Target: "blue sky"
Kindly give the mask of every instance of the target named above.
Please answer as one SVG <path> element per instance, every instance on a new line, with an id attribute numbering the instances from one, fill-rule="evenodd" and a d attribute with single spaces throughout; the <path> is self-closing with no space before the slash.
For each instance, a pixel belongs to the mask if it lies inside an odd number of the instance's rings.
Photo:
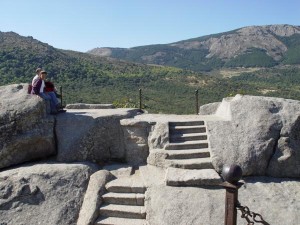
<path id="1" fill-rule="evenodd" d="M 228 31 L 246 26 L 257 25 L 282 24 L 300 25 L 300 0 L 294 0 L 178 0 L 47 0 L 0 0 L 0 32 L 13 31 L 23 36 L 32 36 L 38 40 L 58 48 L 85 52 L 96 47 L 121 47 L 125 48 L 153 44 L 164 44 L 201 36 Z"/>

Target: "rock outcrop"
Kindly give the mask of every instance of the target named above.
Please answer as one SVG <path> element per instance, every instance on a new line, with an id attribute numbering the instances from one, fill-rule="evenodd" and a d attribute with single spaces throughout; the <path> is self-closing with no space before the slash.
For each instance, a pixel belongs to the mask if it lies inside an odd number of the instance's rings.
<path id="1" fill-rule="evenodd" d="M 124 161 L 126 152 L 124 146 L 124 137 L 120 123 L 120 120 L 125 118 L 132 117 L 140 111 L 137 109 L 88 109 L 68 109 L 67 113 L 57 116 L 56 130 L 58 151 L 57 152 L 57 160 L 63 162 L 88 161 L 102 163 L 111 160 L 115 160 Z"/>
<path id="2" fill-rule="evenodd" d="M 45 102 L 40 98 L 35 95 L 31 95 L 27 94 L 27 84 L 13 84 L 15 85 L 1 86 L 0 89 L 0 168 L 6 167 L 24 162 L 46 157 L 56 153 L 54 133 L 54 118 L 46 113 L 46 109 Z"/>
<path id="3" fill-rule="evenodd" d="M 264 177 L 247 177 L 239 191 L 239 202 L 253 211 L 262 215 L 267 223 L 297 225 L 300 218 L 299 190 L 300 164 L 300 102 L 286 99 L 238 95 L 233 98 L 226 98 L 220 103 L 214 103 L 201 107 L 200 112 L 208 115 L 162 115 L 140 114 L 138 109 L 99 109 L 103 106 L 81 104 L 54 117 L 47 114 L 45 102 L 38 97 L 26 94 L 27 84 L 0 86 L 0 169 L 0 224 L 14 225 L 31 224 L 55 225 L 95 224 L 117 223 L 121 219 L 121 223 L 162 224 L 206 224 L 210 225 L 221 224 L 224 220 L 224 205 L 225 191 L 218 185 L 220 181 L 219 176 L 214 170 L 220 172 L 224 164 L 240 164 L 245 175 L 264 175 Z M 8 167 L 29 161 L 51 156 L 57 152 L 57 159 L 63 163 L 46 161 L 20 165 L 14 168 Z M 111 164 L 101 168 L 92 162 L 102 164 L 111 160 L 126 161 L 130 164 Z M 193 164 L 195 158 L 209 159 L 209 171 L 198 162 Z M 238 224 L 246 223 L 238 212 Z M 143 189 L 142 193 L 130 193 L 138 187 Z M 165 162 L 171 162 L 179 168 L 165 168 L 171 165 Z M 211 170 L 215 173 L 216 179 L 212 181 Z M 210 179 L 210 187 L 202 187 Z M 115 175 L 118 179 L 107 184 Z M 190 166 L 203 170 L 199 173 Z M 295 179 L 265 177 L 291 177 Z M 132 218 L 124 218 L 129 212 Z M 66 164 L 75 161 L 91 161 L 74 163 Z M 191 158 L 192 164 L 186 164 Z M 172 187 L 166 185 L 175 185 L 181 187 Z"/>
<path id="4" fill-rule="evenodd" d="M 145 121 L 137 121 L 133 119 L 124 119 L 120 121 L 122 122 L 121 123 L 124 136 L 125 152 L 126 152 L 125 156 L 126 162 L 130 163 L 132 165 L 137 165 L 145 163 L 149 154 L 148 137 L 151 125 L 151 124 Z"/>
<path id="5" fill-rule="evenodd" d="M 40 164 L 30 164 L 0 172 L 0 221 L 2 224 L 15 225 L 27 224 L 36 225 L 40 224 L 47 225 L 75 225 L 78 217 L 79 212 L 83 199 L 84 194 L 87 188 L 89 176 L 98 168 L 91 164 L 62 164 L 47 162 Z"/>
<path id="6" fill-rule="evenodd" d="M 300 145 L 298 144 L 300 140 L 299 132 L 300 120 L 300 102 L 293 100 L 277 98 L 253 96 L 244 96 L 238 95 L 233 98 L 228 98 L 224 99 L 217 109 L 214 115 L 223 116 L 224 121 L 207 121 L 208 132 L 209 130 L 213 165 L 218 171 L 222 170 L 223 165 L 228 164 L 239 164 L 242 168 L 245 175 L 268 175 L 276 177 L 300 177 L 299 164 L 300 166 Z"/>
<path id="7" fill-rule="evenodd" d="M 174 187 L 159 185 L 154 185 L 149 187 L 146 195 L 147 219 L 151 225 L 188 225 L 186 224 L 194 225 L 198 224 L 213 225 L 224 223 L 225 207 L 225 190 L 216 188 Z M 248 206 L 250 210 L 261 215 L 267 224 L 278 225 L 286 224 L 293 225 L 298 225 L 300 218 L 300 204 L 298 200 L 300 197 L 299 187 L 300 189 L 300 182 L 295 180 L 261 177 L 253 177 L 245 179 L 245 184 L 239 189 L 239 202 L 244 206 Z M 237 216 L 237 224 L 247 224 L 247 221 L 241 217 L 241 213 L 238 209 Z M 261 220 L 258 217 L 254 219 Z"/>

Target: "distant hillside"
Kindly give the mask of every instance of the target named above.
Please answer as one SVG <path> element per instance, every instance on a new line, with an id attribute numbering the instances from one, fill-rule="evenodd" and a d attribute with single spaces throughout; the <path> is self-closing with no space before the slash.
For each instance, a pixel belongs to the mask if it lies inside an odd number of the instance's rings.
<path id="1" fill-rule="evenodd" d="M 197 71 L 209 71 L 213 69 L 239 67 L 272 67 L 276 65 L 296 64 L 300 64 L 300 27 L 288 25 L 270 25 L 266 26 L 254 26 L 246 27 L 224 33 L 215 34 L 181 41 L 175 43 L 143 46 L 126 49 L 122 48 L 96 48 L 87 52 L 92 54 L 135 62 L 150 64 L 167 65 Z"/>
<path id="2" fill-rule="evenodd" d="M 68 51 L 54 48 L 31 37 L 24 37 L 12 32 L 0 32 L 0 85 L 24 82 L 30 83 L 38 66 L 48 71 L 48 77 L 52 79 L 57 86 L 63 86 L 65 95 L 65 101 L 68 103 L 80 102 L 91 103 L 114 103 L 119 107 L 138 107 L 139 89 L 143 89 L 144 100 L 143 107 L 150 111 L 155 112 L 189 113 L 194 111 L 194 107 L 193 102 L 196 85 L 200 87 L 209 83 L 213 84 L 215 79 L 201 74 L 176 68 L 133 63 L 111 59 L 73 51 Z M 205 97 L 205 102 L 210 102 L 217 97 L 214 95 Z M 171 98 L 173 98 L 172 104 L 168 104 Z"/>
<path id="3" fill-rule="evenodd" d="M 83 102 L 88 103 L 113 103 L 118 107 L 139 107 L 139 89 L 142 89 L 142 104 L 144 109 L 152 113 L 188 114 L 195 113 L 195 90 L 199 89 L 199 104 L 201 105 L 222 100 L 225 96 L 232 96 L 238 93 L 244 94 L 272 96 L 296 99 L 300 100 L 300 69 L 297 65 L 289 66 L 279 66 L 268 68 L 236 68 L 217 71 L 213 71 L 208 75 L 198 72 L 167 66 L 141 64 L 83 53 L 58 49 L 30 37 L 24 37 L 12 32 L 0 32 L 0 85 L 24 82 L 30 83 L 36 68 L 41 67 L 48 71 L 48 75 L 57 86 L 63 86 L 65 103 Z M 298 39 L 289 38 L 288 45 L 295 45 Z M 297 51 L 292 51 L 290 60 L 294 59 L 293 54 L 297 55 Z M 186 62 L 180 59 L 178 63 Z"/>

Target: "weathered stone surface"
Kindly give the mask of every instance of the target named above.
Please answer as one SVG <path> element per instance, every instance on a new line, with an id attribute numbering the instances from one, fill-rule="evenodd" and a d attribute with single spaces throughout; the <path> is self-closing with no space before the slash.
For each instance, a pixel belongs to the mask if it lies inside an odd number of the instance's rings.
<path id="1" fill-rule="evenodd" d="M 148 187 L 146 194 L 146 201 L 147 219 L 150 225 L 187 225 L 196 225 L 201 224 L 210 225 L 223 224 L 225 211 L 225 190 L 217 187 L 215 188 L 173 187 L 161 185 Z M 298 200 L 300 197 L 300 191 L 299 193 L 300 184 L 299 180 L 293 180 L 262 177 L 252 177 L 245 180 L 246 184 L 239 190 L 239 200 L 241 204 L 249 207 L 251 211 L 261 214 L 268 224 L 277 225 L 287 224 L 292 225 L 298 225 L 300 218 L 299 209 L 300 211 L 300 203 Z M 238 219 L 237 224 L 247 224 L 247 220 L 240 218 L 241 214 L 238 210 Z"/>
<path id="2" fill-rule="evenodd" d="M 148 142 L 150 150 L 151 149 L 163 149 L 168 142 L 169 144 L 169 126 L 168 121 L 164 122 L 157 122 L 153 127 L 152 125 L 151 130 L 149 136 L 149 142 Z"/>
<path id="3" fill-rule="evenodd" d="M 124 177 L 128 177 L 133 174 L 133 167 L 131 165 L 127 164 L 111 164 L 103 167 L 103 170 L 106 170 L 110 172 L 114 177 L 119 178 Z"/>
<path id="4" fill-rule="evenodd" d="M 272 158 L 267 169 L 267 174 L 271 176 L 278 177 L 300 177 L 300 141 L 298 138 L 294 139 L 290 137 L 281 137 L 278 142 L 278 144 L 275 153 Z M 296 125 L 299 126 L 299 123 Z"/>
<path id="5" fill-rule="evenodd" d="M 66 107 L 66 109 L 111 109 L 116 108 L 112 105 L 114 104 L 93 104 L 79 103 L 76 103 L 72 104 L 68 104 Z"/>
<path id="6" fill-rule="evenodd" d="M 194 170 L 189 169 L 185 169 L 173 168 L 171 167 L 167 169 L 166 178 L 166 184 L 170 186 L 206 186 L 212 185 L 210 186 L 215 186 L 221 183 L 222 181 L 221 177 L 218 174 L 214 169 L 203 169 L 199 170 L 193 169 Z"/>
<path id="7" fill-rule="evenodd" d="M 148 141 L 148 137 L 150 130 L 150 125 L 148 122 L 144 121 L 140 121 L 132 119 L 124 119 L 119 122 L 121 123 L 124 136 L 125 152 L 125 157 L 127 162 L 133 165 L 137 165 L 146 162 L 149 152 Z"/>
<path id="8" fill-rule="evenodd" d="M 46 114 L 46 105 L 44 101 L 35 95 L 31 95 L 27 94 L 27 84 L 13 84 L 15 85 L 1 86 L 0 89 L 0 168 L 6 167 L 24 162 L 49 156 L 55 154 L 56 150 L 55 151 L 54 126 L 54 117 Z"/>
<path id="9" fill-rule="evenodd" d="M 265 175 L 266 173 L 271 176 L 280 177 L 300 177 L 299 169 L 300 161 L 300 145 L 298 145 L 300 139 L 299 134 L 300 120 L 298 119 L 300 114 L 300 101 L 276 98 L 253 96 L 244 96 L 238 95 L 233 98 L 224 99 L 216 111 L 216 116 L 223 116 L 224 121 L 207 121 L 207 125 L 211 147 L 213 166 L 220 172 L 224 164 L 237 164 L 242 167 L 244 175 Z"/>
<path id="10" fill-rule="evenodd" d="M 70 225 L 76 224 L 79 212 L 88 183 L 89 177 L 97 168 L 92 164 L 61 164 L 49 162 L 35 165 L 31 164 L 0 172 L 0 219 L 1 223 L 5 224 L 22 225 L 27 224 L 36 225 L 40 224 L 47 225 Z"/>
<path id="11" fill-rule="evenodd" d="M 138 110 L 132 109 L 101 109 L 103 110 L 95 109 L 69 109 L 66 113 L 60 114 L 57 118 L 56 130 L 58 147 L 57 159 L 60 161 L 72 162 L 73 161 L 82 161 L 86 160 L 94 162 L 101 163 L 113 159 L 124 159 L 125 154 L 124 145 L 124 136 L 120 124 L 120 119 L 132 117 L 139 112 Z"/>
<path id="12" fill-rule="evenodd" d="M 199 110 L 199 114 L 202 115 L 210 115 L 215 114 L 217 109 L 221 103 L 222 102 L 214 102 L 216 103 L 211 103 L 204 105 L 200 106 Z"/>
<path id="13" fill-rule="evenodd" d="M 85 194 L 82 206 L 80 210 L 79 217 L 77 221 L 77 225 L 93 225 L 95 221 L 99 215 L 99 210 L 101 203 L 102 205 L 102 200 L 101 196 L 106 192 L 105 185 L 108 182 L 113 179 L 113 176 L 108 171 L 104 170 L 100 170 L 91 175 L 87 190 Z"/>
<path id="14" fill-rule="evenodd" d="M 167 159 L 168 155 L 167 151 L 163 149 L 151 149 L 150 153 L 147 159 L 147 163 L 150 165 L 151 165 L 164 168 L 168 167 L 171 164 L 169 163 L 168 163 L 166 159 Z"/>

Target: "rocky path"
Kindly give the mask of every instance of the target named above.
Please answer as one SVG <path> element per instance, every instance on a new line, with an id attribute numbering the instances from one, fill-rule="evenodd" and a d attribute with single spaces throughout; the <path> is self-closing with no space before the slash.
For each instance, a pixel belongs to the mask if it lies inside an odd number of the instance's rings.
<path id="1" fill-rule="evenodd" d="M 106 184 L 107 193 L 102 196 L 104 203 L 99 209 L 100 215 L 95 224 L 96 225 L 147 225 L 146 216 L 146 211 L 144 206 L 145 194 L 146 188 L 140 176 L 139 171 L 136 170 L 134 174 L 128 177 L 123 177 L 112 181 Z"/>

